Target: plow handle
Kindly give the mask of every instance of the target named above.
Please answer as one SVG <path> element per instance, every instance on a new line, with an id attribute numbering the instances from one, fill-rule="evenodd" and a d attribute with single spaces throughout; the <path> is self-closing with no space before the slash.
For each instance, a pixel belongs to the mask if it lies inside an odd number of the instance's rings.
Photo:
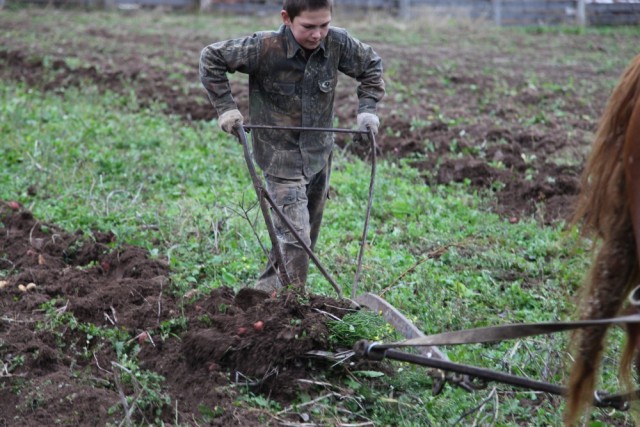
<path id="1" fill-rule="evenodd" d="M 242 146 L 245 159 L 259 203 L 265 222 L 272 245 L 272 249 L 275 257 L 277 266 L 276 270 L 283 287 L 289 286 L 291 282 L 286 270 L 282 252 L 275 231 L 274 224 L 269 212 L 269 208 L 265 196 L 268 194 L 257 174 L 249 149 L 247 141 L 246 134 L 242 125 L 235 125 L 234 130 Z M 267 255 L 270 263 L 272 261 L 268 253 Z"/>

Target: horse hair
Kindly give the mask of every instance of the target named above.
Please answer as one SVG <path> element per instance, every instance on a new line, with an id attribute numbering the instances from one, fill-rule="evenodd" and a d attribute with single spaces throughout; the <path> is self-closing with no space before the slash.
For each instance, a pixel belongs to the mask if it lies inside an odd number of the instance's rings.
<path id="1" fill-rule="evenodd" d="M 622 312 L 626 296 L 639 280 L 639 265 L 628 194 L 629 184 L 625 180 L 624 146 L 631 143 L 627 132 L 633 111 L 640 106 L 640 54 L 629 64 L 612 93 L 599 122 L 592 149 L 581 177 L 581 189 L 572 223 L 581 225 L 582 233 L 594 238 L 594 257 L 591 267 L 584 280 L 580 305 L 580 316 L 584 319 L 598 319 L 616 316 Z M 608 327 L 604 326 L 584 329 L 576 332 L 572 341 L 574 360 L 568 384 L 567 404 L 564 416 L 565 425 L 573 425 L 592 401 Z M 627 339 L 620 365 L 620 372 L 625 386 L 630 387 L 630 372 L 639 328 L 629 328 Z"/>

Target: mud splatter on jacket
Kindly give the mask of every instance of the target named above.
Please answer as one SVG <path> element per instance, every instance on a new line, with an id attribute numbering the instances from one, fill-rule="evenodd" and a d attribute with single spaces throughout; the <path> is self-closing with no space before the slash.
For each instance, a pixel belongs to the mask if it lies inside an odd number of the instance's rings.
<path id="1" fill-rule="evenodd" d="M 359 101 L 358 112 L 376 113 L 376 104 L 384 95 L 382 61 L 372 48 L 352 37 L 343 29 L 331 27 L 323 43 L 307 57 L 304 50 L 296 41 L 289 28 L 282 25 L 278 31 L 263 31 L 248 37 L 215 43 L 203 49 L 200 59 L 200 77 L 212 104 L 220 114 L 237 107 L 233 98 L 226 73 L 241 72 L 249 75 L 250 120 L 252 124 L 276 126 L 332 127 L 335 90 L 339 71 L 359 81 L 357 92 Z M 334 144 L 334 134 L 330 132 L 299 132 L 269 129 L 253 129 L 252 134 L 254 158 L 263 171 L 271 175 L 282 178 L 311 177 L 325 166 Z"/>

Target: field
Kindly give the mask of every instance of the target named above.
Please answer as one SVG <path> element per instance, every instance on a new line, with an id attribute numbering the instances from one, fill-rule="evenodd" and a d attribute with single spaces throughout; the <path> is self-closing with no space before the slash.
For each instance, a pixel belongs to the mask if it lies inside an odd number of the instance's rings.
<path id="1" fill-rule="evenodd" d="M 308 356 L 310 350 L 343 351 L 358 338 L 395 340 L 399 337 L 373 313 L 353 312 L 313 266 L 306 298 L 273 297 L 250 289 L 266 259 L 260 246 L 269 244 L 238 142 L 219 131 L 214 113 L 198 80 L 199 51 L 211 42 L 278 27 L 277 17 L 169 14 L 158 11 L 86 12 L 39 9 L 0 12 L 0 307 L 0 423 L 13 426 L 58 425 L 358 425 L 560 425 L 563 398 L 491 383 L 472 393 L 450 383 L 433 395 L 431 373 L 421 366 L 350 359 L 340 362 Z M 570 222 L 582 168 L 606 100 L 627 63 L 637 54 L 640 28 L 495 28 L 481 22 L 443 20 L 425 13 L 408 23 L 373 14 L 356 16 L 337 11 L 333 22 L 374 47 L 384 61 L 387 96 L 378 108 L 382 124 L 373 212 L 358 291 L 380 293 L 427 334 L 497 324 L 574 319 L 581 280 L 590 263 L 591 245 Z M 324 266 L 335 276 L 345 295 L 350 295 L 368 195 L 370 156 L 346 135 L 338 134 L 331 195 L 317 252 Z M 569 365 L 569 335 L 561 334 L 515 341 L 441 348 L 453 360 L 563 385 Z M 336 127 L 354 127 L 356 111 L 355 83 L 343 77 L 337 89 Z M 622 335 L 615 331 L 605 360 L 600 389 L 618 392 L 616 366 Z M 634 424 L 627 412 L 595 409 L 583 420 L 589 426 Z M 248 94 L 245 76 L 232 75 L 233 92 L 241 110 L 246 112 Z"/>

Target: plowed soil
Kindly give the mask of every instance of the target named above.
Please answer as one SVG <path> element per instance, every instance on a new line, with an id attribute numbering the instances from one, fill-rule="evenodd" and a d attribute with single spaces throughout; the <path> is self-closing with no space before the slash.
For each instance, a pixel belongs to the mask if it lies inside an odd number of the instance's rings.
<path id="1" fill-rule="evenodd" d="M 143 379 L 127 381 L 132 368 L 114 363 L 113 347 L 91 338 L 91 332 L 81 328 L 55 329 L 55 322 L 67 322 L 72 315 L 78 322 L 98 327 L 114 327 L 134 338 L 118 343 L 122 348 L 135 346 L 140 367 L 163 376 L 163 388 L 179 407 L 168 407 L 160 418 L 172 423 L 176 418 L 186 424 L 205 419 L 212 425 L 262 425 L 265 414 L 234 406 L 239 386 L 287 403 L 305 387 L 296 380 L 309 377 L 317 369 L 328 369 L 320 359 L 313 361 L 306 352 L 330 348 L 326 321 L 330 315 L 340 317 L 354 309 L 344 302 L 313 295 L 303 302 L 292 295 L 273 296 L 261 291 L 245 288 L 236 293 L 228 288 L 220 288 L 193 304 L 185 304 L 187 324 L 169 334 L 163 335 L 163 326 L 180 317 L 181 301 L 169 292 L 169 269 L 164 262 L 152 258 L 140 248 L 116 244 L 111 234 L 95 234 L 90 239 L 78 233 L 68 233 L 49 224 L 42 224 L 27 211 L 11 209 L 4 202 L 0 207 L 0 254 L 0 268 L 17 272 L 3 282 L 0 291 L 0 354 L 2 362 L 0 395 L 1 421 L 3 425 L 21 426 L 64 425 L 101 425 L 123 419 L 122 394 L 134 395 L 147 384 Z M 129 402 L 133 420 L 152 420 L 159 414 L 147 413 L 144 400 Z M 264 324 L 260 329 L 254 326 L 259 320 Z"/>
<path id="2" fill-rule="evenodd" d="M 537 43 L 515 33 L 503 35 L 512 38 L 503 48 L 497 35 L 468 25 L 443 27 L 435 37 L 442 45 L 401 47 L 374 40 L 369 41 L 384 61 L 388 94 L 379 107 L 382 126 L 377 141 L 382 155 L 389 159 L 407 159 L 408 163 L 422 171 L 427 185 L 467 182 L 474 188 L 494 190 L 496 198 L 494 211 L 507 216 L 536 215 L 544 224 L 567 218 L 579 186 L 578 177 L 599 117 L 612 87 L 605 83 L 618 79 L 623 66 L 605 72 L 587 58 L 588 53 L 606 51 L 596 35 L 569 36 L 540 33 Z M 65 87 L 91 84 L 118 92 L 135 91 L 142 108 L 159 101 L 166 112 L 190 120 L 211 120 L 217 116 L 199 82 L 197 62 L 201 48 L 217 40 L 178 31 L 174 33 L 123 34 L 123 29 L 89 26 L 79 35 L 64 39 L 49 51 L 36 43 L 24 44 L 11 39 L 12 30 L 45 36 L 57 32 L 25 16 L 24 20 L 2 23 L 6 30 L 0 37 L 0 77 L 55 91 L 63 92 Z M 344 77 L 339 81 L 336 97 L 336 116 L 342 127 L 353 127 L 356 113 L 355 81 Z M 245 80 L 232 79 L 232 93 L 241 111 L 248 117 L 248 88 Z M 343 134 L 336 134 L 337 144 L 357 153 L 359 149 Z M 554 45 L 554 58 L 544 61 L 539 58 L 541 46 Z M 586 59 L 562 60 L 563 55 L 581 53 Z M 172 73 L 180 75 L 188 84 L 179 84 L 169 77 Z M 582 96 L 580 85 L 588 85 L 588 97 Z"/>

